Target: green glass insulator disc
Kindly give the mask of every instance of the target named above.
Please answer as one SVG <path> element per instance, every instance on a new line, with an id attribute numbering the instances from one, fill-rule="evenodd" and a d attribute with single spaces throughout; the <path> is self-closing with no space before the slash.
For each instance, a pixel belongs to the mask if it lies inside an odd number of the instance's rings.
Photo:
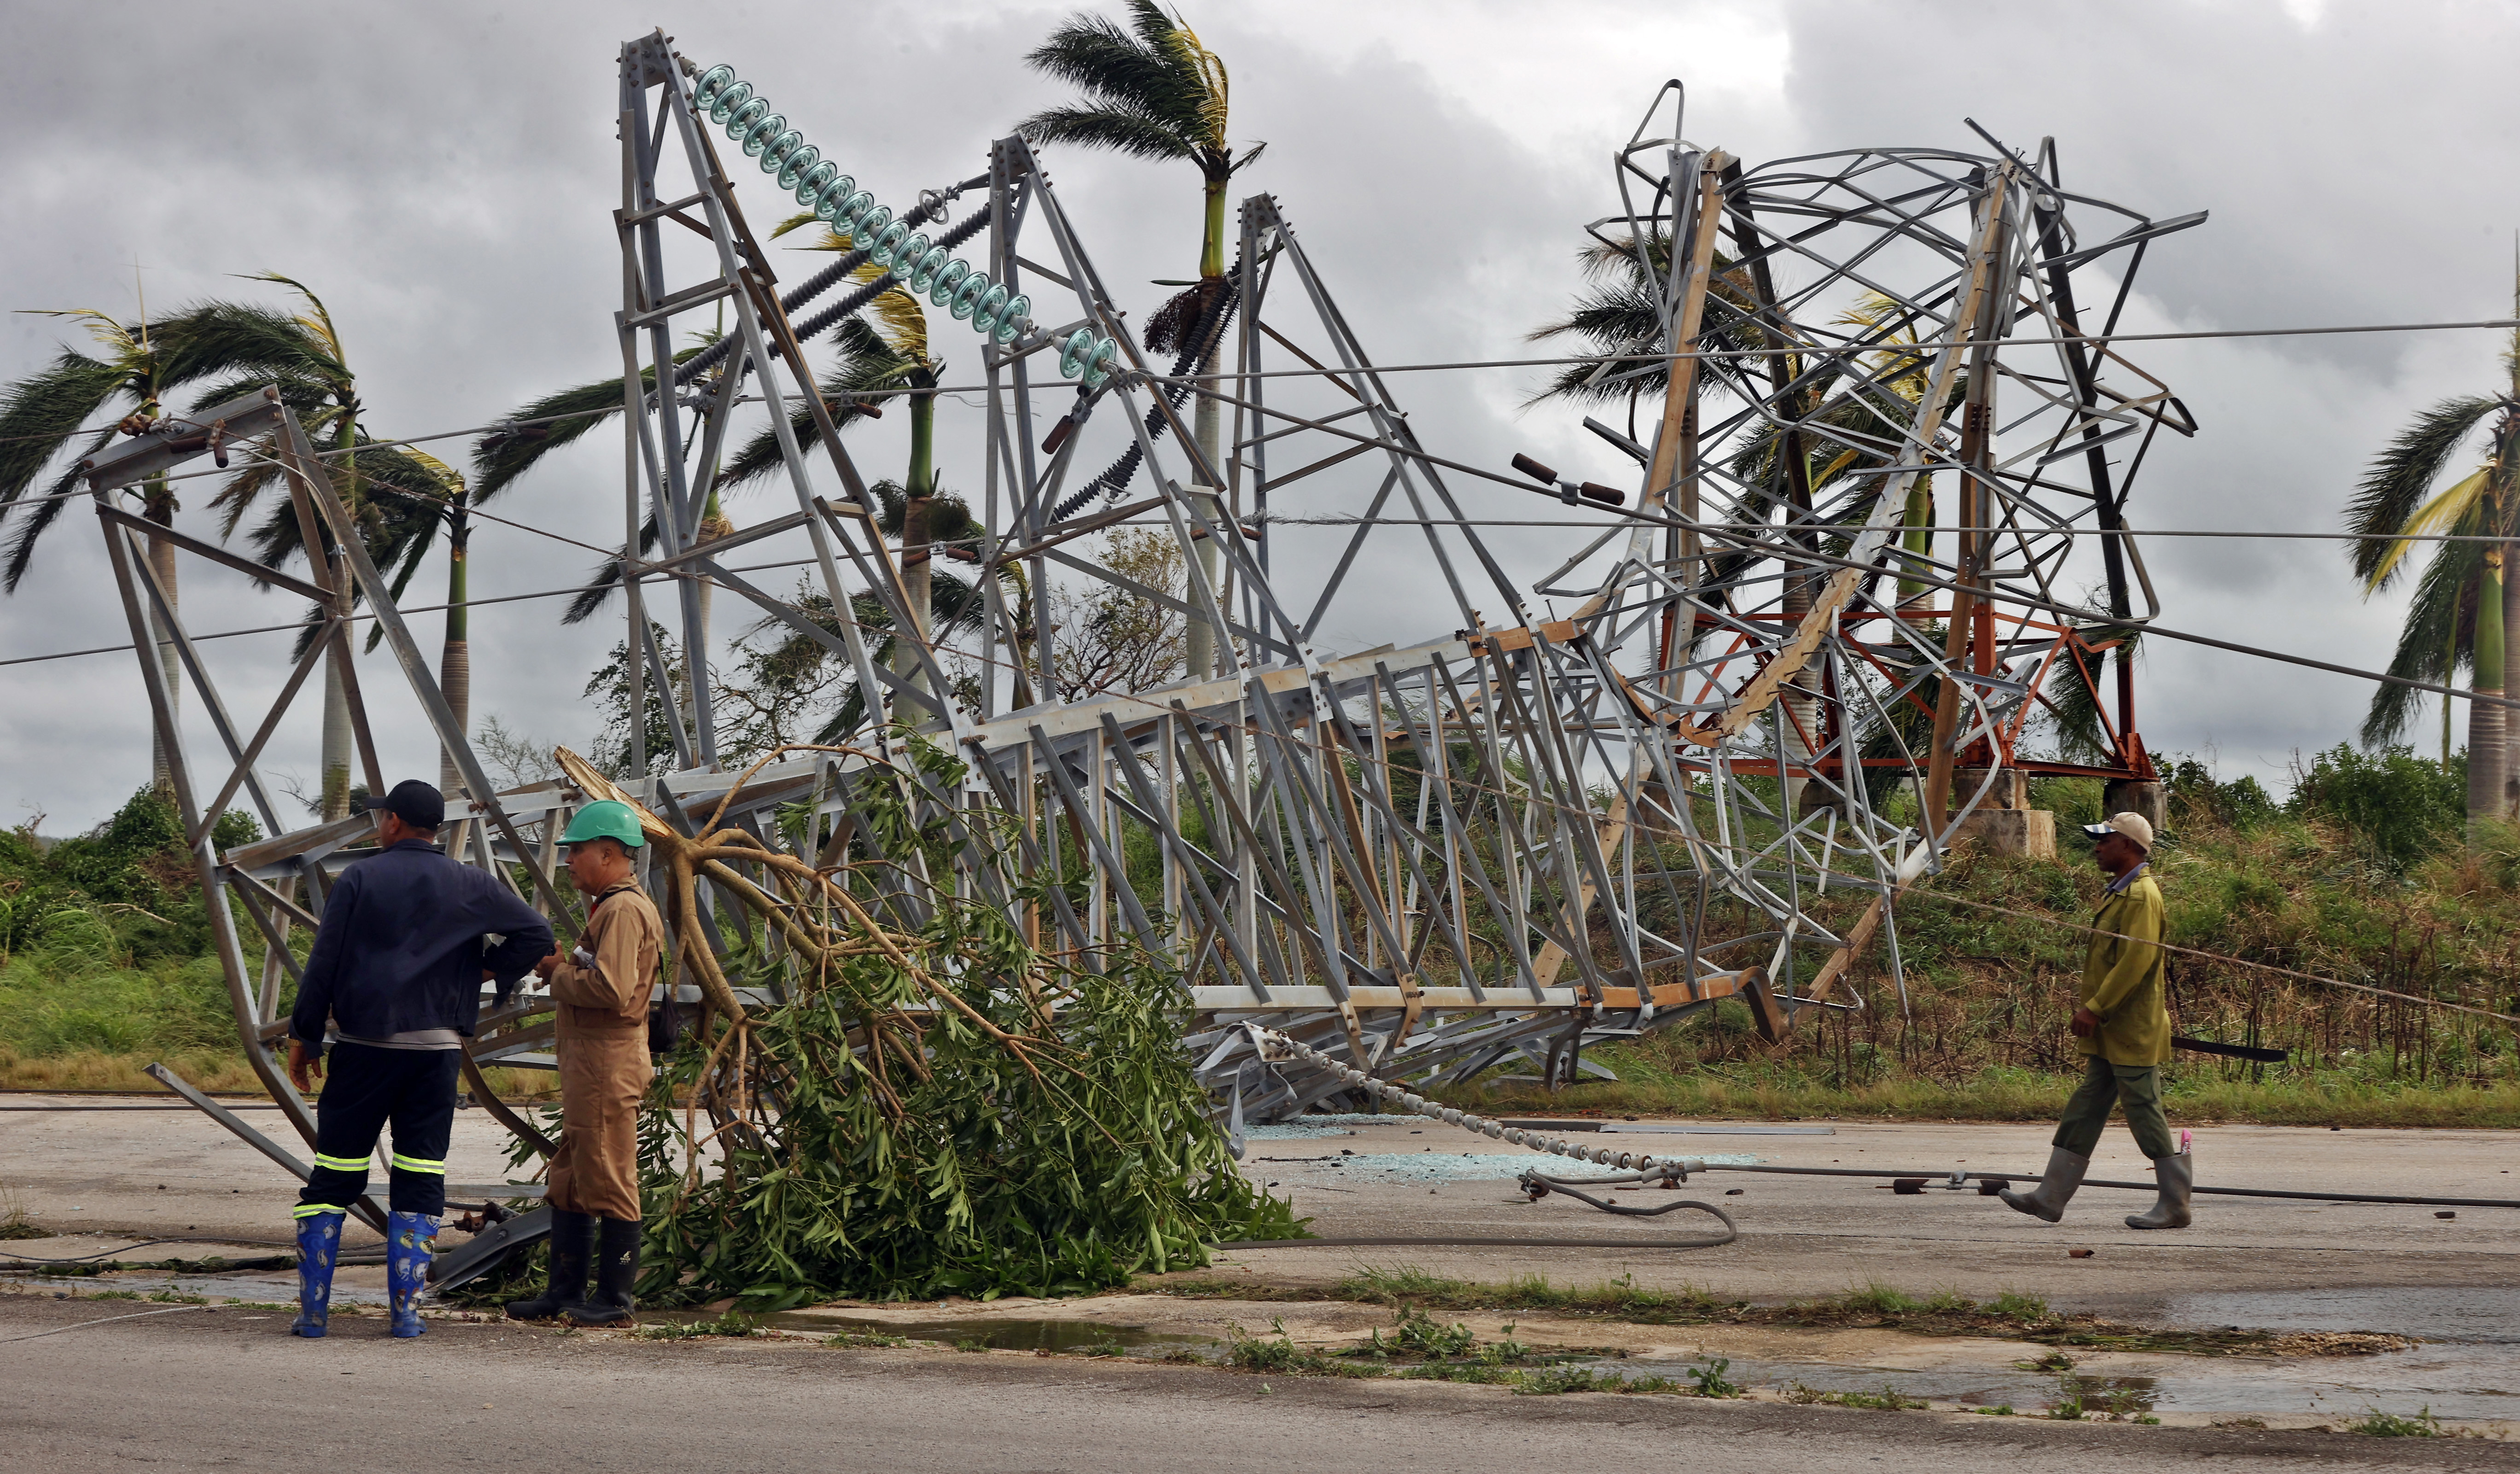
<path id="1" fill-rule="evenodd" d="M 1111 363 L 1118 356 L 1119 346 L 1115 340 L 1104 339 L 1095 351 L 1083 374 L 1083 382 L 1089 387 L 1100 387 L 1109 376 Z"/>
<path id="2" fill-rule="evenodd" d="M 937 276 L 951 259 L 950 254 L 944 248 L 934 247 L 920 253 L 905 277 L 910 291 L 915 294 L 925 293 L 930 290 Z M 908 246 L 904 247 L 904 257 L 909 258 Z"/>
<path id="3" fill-rule="evenodd" d="M 784 115 L 773 114 L 757 121 L 741 136 L 745 155 L 759 157 L 776 141 L 791 136 L 801 143 L 801 135 L 788 130 Z"/>
<path id="4" fill-rule="evenodd" d="M 950 304 L 951 314 L 958 319 L 969 319 L 991 287 L 990 277 L 983 273 L 973 272 L 966 278 L 954 295 Z"/>
<path id="5" fill-rule="evenodd" d="M 1076 379 L 1083 371 L 1097 345 L 1096 336 L 1090 329 L 1079 328 L 1064 341 L 1059 360 L 1059 373 L 1062 378 Z"/>
<path id="6" fill-rule="evenodd" d="M 833 229 L 841 235 L 853 235 L 861 221 L 877 207 L 875 198 L 870 192 L 859 190 L 847 195 L 828 217 Z"/>
<path id="7" fill-rule="evenodd" d="M 980 299 L 974 308 L 971 325 L 974 331 L 986 334 L 994 331 L 998 317 L 1003 313 L 1011 297 L 1004 285 L 992 285 L 985 296 Z"/>
<path id="8" fill-rule="evenodd" d="M 857 249 L 868 249 L 892 225 L 892 212 L 889 207 L 878 205 L 863 216 L 849 232 Z"/>
<path id="9" fill-rule="evenodd" d="M 997 320 L 994 331 L 998 342 L 1002 345 L 1012 343 L 1019 335 L 1028 318 L 1031 304 L 1028 296 L 1018 295 L 1010 300 Z"/>
<path id="10" fill-rule="evenodd" d="M 898 276 L 907 281 L 908 277 L 924 255 L 929 247 L 928 238 L 922 233 L 914 233 L 892 247 L 888 262 Z"/>
<path id="11" fill-rule="evenodd" d="M 820 163 L 820 151 L 809 143 L 790 151 L 781 162 L 777 175 L 779 188 L 788 191 L 796 191 L 804 177 Z"/>
<path id="12" fill-rule="evenodd" d="M 819 207 L 827 192 L 839 177 L 837 165 L 828 161 L 822 161 L 814 163 L 802 172 L 794 188 L 795 199 L 801 207 L 820 214 Z"/>
<path id="13" fill-rule="evenodd" d="M 877 266 L 890 266 L 900 244 L 912 234 L 913 227 L 906 221 L 895 221 L 879 232 L 873 233 L 869 258 Z"/>

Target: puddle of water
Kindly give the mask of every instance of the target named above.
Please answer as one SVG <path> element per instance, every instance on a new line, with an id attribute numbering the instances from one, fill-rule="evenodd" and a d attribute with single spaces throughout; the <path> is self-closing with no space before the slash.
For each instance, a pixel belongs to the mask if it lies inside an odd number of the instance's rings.
<path id="1" fill-rule="evenodd" d="M 2380 1330 L 2442 1341 L 2483 1345 L 2520 1345 L 2520 1288 L 2412 1287 L 2405 1288 L 2361 1288 L 2189 1294 L 2170 1298 L 2164 1312 L 2172 1324 L 2187 1326 L 2238 1326 L 2281 1330 Z"/>
<path id="2" fill-rule="evenodd" d="M 2272 1359 L 2167 1357 L 2148 1362 L 2142 1374 L 2045 1373 L 2002 1367 L 1910 1367 L 1735 1359 L 1728 1374 L 1737 1384 L 1784 1390 L 1796 1383 L 1820 1391 L 1878 1394 L 1886 1383 L 1906 1396 L 1969 1406 L 2007 1405 L 2026 1415 L 2043 1412 L 2069 1397 L 2080 1395 L 2087 1412 L 2278 1413 L 2356 1417 L 2374 1407 L 2407 1416 L 2426 1407 L 2442 1418 L 2520 1419 L 2520 1357 L 2501 1346 L 2435 1345 L 2374 1357 Z M 1679 1378 L 1697 1360 L 1627 1360 L 1597 1363 L 1600 1372 Z"/>

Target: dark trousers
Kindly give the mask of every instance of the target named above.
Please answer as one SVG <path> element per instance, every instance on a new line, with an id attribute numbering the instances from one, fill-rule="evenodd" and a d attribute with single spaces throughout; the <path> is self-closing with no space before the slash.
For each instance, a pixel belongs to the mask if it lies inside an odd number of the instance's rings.
<path id="1" fill-rule="evenodd" d="M 2085 1081 L 2069 1100 L 2052 1144 L 2087 1158 L 2093 1152 L 2113 1105 L 2123 1105 L 2128 1127 L 2147 1159 L 2158 1161 L 2176 1151 L 2161 1101 L 2159 1066 L 2115 1066 L 2100 1055 L 2088 1056 Z"/>
<path id="2" fill-rule="evenodd" d="M 366 1191 L 370 1159 L 387 1123 L 391 1123 L 390 1209 L 397 1212 L 440 1217 L 445 1207 L 445 1157 L 449 1146 L 462 1054 L 460 1050 L 396 1050 L 342 1041 L 330 1050 L 322 1093 L 317 1104 L 317 1162 L 299 1200 L 301 1208 L 322 1205 L 346 1208 Z"/>

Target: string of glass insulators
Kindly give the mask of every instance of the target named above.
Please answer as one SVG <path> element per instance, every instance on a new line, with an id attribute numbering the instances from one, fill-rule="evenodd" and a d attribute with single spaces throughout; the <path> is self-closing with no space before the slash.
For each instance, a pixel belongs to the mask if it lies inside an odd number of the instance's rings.
<path id="1" fill-rule="evenodd" d="M 991 280 L 885 207 L 811 144 L 729 67 L 716 65 L 700 74 L 695 86 L 694 107 L 719 126 L 820 221 L 867 249 L 869 261 L 891 271 L 911 294 L 921 295 L 1002 345 L 1012 345 L 1032 329 L 1029 297 Z M 1106 380 L 1120 348 L 1114 340 L 1081 327 L 1060 341 L 1059 375 L 1095 388 Z"/>

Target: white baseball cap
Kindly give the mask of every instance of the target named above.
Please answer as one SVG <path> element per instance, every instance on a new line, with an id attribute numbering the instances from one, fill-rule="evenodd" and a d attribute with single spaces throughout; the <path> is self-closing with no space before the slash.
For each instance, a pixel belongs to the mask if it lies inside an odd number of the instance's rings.
<path id="1" fill-rule="evenodd" d="M 2149 821 L 2139 814 L 2130 811 L 2124 811 L 2112 815 L 2101 823 L 2083 826 L 2084 832 L 2095 841 L 2114 833 L 2125 836 L 2148 853 L 2153 845 L 2153 832 Z"/>

